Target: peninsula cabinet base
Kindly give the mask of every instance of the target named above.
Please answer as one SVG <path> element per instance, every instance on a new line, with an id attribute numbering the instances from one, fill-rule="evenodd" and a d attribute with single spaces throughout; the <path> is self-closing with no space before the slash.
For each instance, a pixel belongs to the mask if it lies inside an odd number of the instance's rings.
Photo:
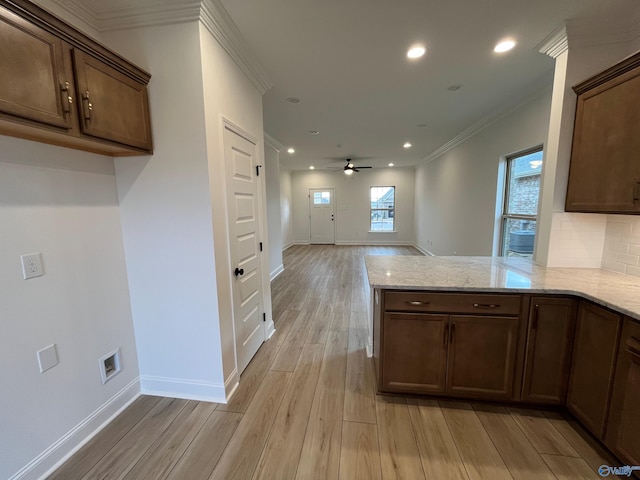
<path id="1" fill-rule="evenodd" d="M 374 293 L 374 355 L 378 393 L 499 402 L 514 405 L 567 411 L 624 463 L 618 465 L 640 465 L 640 322 L 588 301 L 565 295 L 550 295 L 409 291 L 377 289 Z M 640 470 L 632 474 L 638 477 Z"/>

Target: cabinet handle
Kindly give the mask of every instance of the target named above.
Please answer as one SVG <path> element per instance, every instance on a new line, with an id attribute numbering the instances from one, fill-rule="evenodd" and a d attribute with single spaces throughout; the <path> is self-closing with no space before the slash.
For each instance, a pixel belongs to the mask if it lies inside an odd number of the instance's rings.
<path id="1" fill-rule="evenodd" d="M 444 326 L 443 333 L 443 345 L 447 345 L 447 344 L 449 341 L 450 331 L 449 333 L 450 327 L 450 325 L 448 324 Z"/>
<path id="2" fill-rule="evenodd" d="M 92 104 L 90 100 L 90 92 L 87 90 L 85 94 L 82 95 L 83 105 L 83 110 L 84 118 L 86 121 L 90 121 L 92 117 L 92 108 L 93 108 Z"/>
<path id="3" fill-rule="evenodd" d="M 70 86 L 69 82 L 64 82 L 60 87 L 61 92 L 62 96 L 61 101 L 62 99 L 62 109 L 64 114 L 69 114 L 71 110 L 70 106 L 73 102 L 73 98 L 70 95 Z"/>
<path id="4" fill-rule="evenodd" d="M 415 301 L 408 301 L 404 303 L 406 303 L 410 305 L 416 306 L 423 305 L 427 305 L 431 302 Z"/>
<path id="5" fill-rule="evenodd" d="M 452 322 L 450 326 L 450 343 L 454 344 L 455 332 L 455 322 Z"/>
<path id="6" fill-rule="evenodd" d="M 635 363 L 640 365 L 640 341 L 633 337 L 629 337 L 626 342 L 626 346 L 625 351 L 631 355 L 631 360 Z"/>
<path id="7" fill-rule="evenodd" d="M 640 202 L 640 181 L 636 181 L 633 192 L 633 201 L 634 205 Z"/>
<path id="8" fill-rule="evenodd" d="M 537 328 L 538 324 L 539 306 L 537 303 L 534 307 L 534 310 L 532 322 L 532 330 L 538 329 Z"/>
<path id="9" fill-rule="evenodd" d="M 476 308 L 489 309 L 493 309 L 498 308 L 502 305 L 496 304 L 483 304 L 475 303 L 472 305 Z"/>

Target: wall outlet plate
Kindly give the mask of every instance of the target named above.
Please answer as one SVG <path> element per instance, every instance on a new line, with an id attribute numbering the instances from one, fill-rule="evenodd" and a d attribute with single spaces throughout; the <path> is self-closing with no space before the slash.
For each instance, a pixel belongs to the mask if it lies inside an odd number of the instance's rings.
<path id="1" fill-rule="evenodd" d="M 42 259 L 40 253 L 35 253 L 31 254 L 26 254 L 21 256 L 22 267 L 23 271 L 24 280 L 44 275 L 42 264 Z"/>

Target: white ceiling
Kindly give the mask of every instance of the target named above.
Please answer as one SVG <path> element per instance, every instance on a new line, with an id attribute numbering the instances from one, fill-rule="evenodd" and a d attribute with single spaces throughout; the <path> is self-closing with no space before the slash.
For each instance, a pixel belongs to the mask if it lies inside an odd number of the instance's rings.
<path id="1" fill-rule="evenodd" d="M 267 0 L 221 0 L 224 6 L 273 81 L 274 87 L 264 95 L 264 130 L 286 147 L 280 156 L 282 164 L 291 169 L 322 168 L 329 164 L 345 164 L 338 159 L 366 157 L 359 163 L 377 166 L 415 164 L 463 131 L 496 110 L 516 103 L 551 84 L 554 59 L 538 52 L 537 45 L 567 19 L 598 19 L 615 15 L 638 15 L 638 0 Z M 493 46 L 504 37 L 513 37 L 518 43 L 515 49 L 503 55 L 492 53 Z M 409 61 L 405 55 L 411 44 L 425 43 L 429 52 L 419 61 Z M 285 99 L 292 96 L 300 97 L 300 104 L 290 104 Z M 453 92 L 446 89 L 453 84 L 463 84 L 462 89 Z M 409 151 L 401 147 L 406 140 L 414 145 Z M 297 150 L 293 156 L 285 152 L 289 145 Z M 309 130 L 321 131 L 317 136 L 308 135 Z"/>
<path id="2" fill-rule="evenodd" d="M 280 156 L 282 165 L 289 169 L 323 168 L 328 165 L 343 166 L 345 158 L 353 158 L 356 165 L 414 165 L 474 125 L 517 104 L 551 86 L 554 60 L 539 52 L 538 45 L 558 27 L 568 21 L 571 36 L 603 43 L 614 41 L 602 32 L 618 31 L 635 36 L 640 25 L 640 0 L 109 0 L 50 0 L 102 31 L 135 26 L 130 20 L 140 14 L 157 23 L 183 18 L 198 18 L 201 1 L 227 11 L 274 86 L 263 96 L 264 130 L 285 147 Z M 507 36 L 518 42 L 514 50 L 498 56 L 492 50 L 495 44 Z M 428 51 L 423 58 L 410 62 L 406 57 L 407 48 L 416 43 L 424 43 Z M 300 97 L 300 104 L 290 104 L 285 98 Z M 446 88 L 456 83 L 464 86 L 456 92 Z M 290 145 L 297 150 L 292 156 L 285 152 Z M 407 150 L 401 146 L 408 141 L 414 146 Z M 309 135 L 309 130 L 318 130 L 320 135 Z"/>

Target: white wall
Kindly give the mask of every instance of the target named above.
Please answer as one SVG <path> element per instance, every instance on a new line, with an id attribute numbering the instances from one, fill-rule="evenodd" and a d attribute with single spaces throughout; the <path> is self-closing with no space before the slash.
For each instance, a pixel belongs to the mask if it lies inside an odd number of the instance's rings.
<path id="1" fill-rule="evenodd" d="M 336 244 L 414 244 L 414 168 L 407 168 L 387 168 L 364 170 L 349 177 L 338 171 L 296 171 L 292 173 L 293 233 L 295 243 L 309 243 L 309 189 L 331 187 L 335 188 L 336 210 Z M 396 186 L 396 211 L 395 209 L 396 232 L 370 233 L 370 186 Z"/>
<path id="2" fill-rule="evenodd" d="M 120 31 L 105 35 L 109 44 L 153 74 L 149 88 L 154 140 L 154 156 L 142 159 L 120 159 L 116 165 L 123 220 L 123 232 L 131 286 L 132 306 L 139 351 L 142 389 L 146 392 L 171 396 L 223 401 L 237 383 L 233 323 L 223 146 L 223 118 L 241 127 L 256 139 L 259 162 L 263 156 L 261 95 L 202 24 L 192 23 Z M 268 273 L 268 258 L 264 255 L 263 270 L 266 274 L 264 298 L 269 323 L 272 327 Z M 262 241 L 268 249 L 266 233 Z M 266 218 L 266 206 L 261 217 Z"/>
<path id="3" fill-rule="evenodd" d="M 416 242 L 419 247 L 438 255 L 492 255 L 496 218 L 496 200 L 499 178 L 498 171 L 501 159 L 510 154 L 543 144 L 546 140 L 551 96 L 551 90 L 545 90 L 541 94 L 435 160 L 417 167 L 415 176 Z"/>
<path id="4" fill-rule="evenodd" d="M 282 169 L 280 172 L 280 197 L 281 219 L 281 234 L 283 249 L 287 248 L 294 244 L 293 227 L 293 215 L 292 192 L 292 175 L 290 171 Z"/>
<path id="5" fill-rule="evenodd" d="M 224 171 L 223 118 L 237 126 L 247 133 L 256 141 L 259 164 L 264 164 L 264 152 L 262 98 L 260 93 L 204 26 L 200 24 L 201 61 L 203 78 L 207 152 L 216 272 L 219 311 L 218 318 L 223 359 L 223 371 L 226 393 L 229 394 L 238 382 L 235 361 L 235 346 L 232 307 L 232 267 L 230 263 L 229 235 L 226 202 L 227 196 Z M 269 244 L 266 221 L 267 217 L 265 189 L 265 175 L 260 175 L 259 182 L 262 209 L 260 213 L 261 225 L 261 240 L 265 246 L 261 264 L 263 279 L 263 305 L 267 318 L 267 336 L 273 329 L 268 260 Z"/>
<path id="6" fill-rule="evenodd" d="M 154 145 L 154 156 L 116 159 L 116 169 L 132 308 L 138 348 L 142 392 L 171 396 L 196 397 L 221 400 L 225 397 L 217 312 L 216 284 L 204 119 L 204 111 L 199 28 L 197 22 L 181 24 L 115 32 L 106 36 L 105 41 L 153 75 L 149 87 Z"/>
<path id="7" fill-rule="evenodd" d="M 0 366 L 0 478 L 7 479 L 21 470 L 21 478 L 38 478 L 95 429 L 138 394 L 138 366 L 130 306 L 113 161 L 106 157 L 8 137 L 0 136 Z M 99 373 L 98 358 L 118 347 L 121 351 L 123 371 L 103 386 Z M 23 281 L 19 255 L 41 251 L 45 276 Z M 51 344 L 56 344 L 60 364 L 40 374 L 35 352 Z"/>
<path id="8" fill-rule="evenodd" d="M 270 278 L 272 279 L 283 271 L 283 261 L 282 252 L 283 248 L 282 237 L 280 176 L 279 165 L 279 151 L 267 142 L 265 142 L 265 164 L 263 169 L 265 177 L 266 193 L 267 220 L 269 244 L 269 266 Z"/>

